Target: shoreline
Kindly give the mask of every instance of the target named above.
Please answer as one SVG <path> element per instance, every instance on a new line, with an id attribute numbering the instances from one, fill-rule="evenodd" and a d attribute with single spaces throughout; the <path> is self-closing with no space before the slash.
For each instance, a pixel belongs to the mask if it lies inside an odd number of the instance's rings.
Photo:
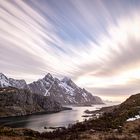
<path id="1" fill-rule="evenodd" d="M 51 114 L 56 113 L 67 110 L 72 110 L 72 108 L 68 107 L 62 107 L 62 110 L 58 111 L 47 111 L 37 112 L 29 114 L 23 115 L 17 115 L 13 116 L 15 115 L 11 116 L 0 117 L 0 121 L 2 119 L 15 118 L 19 117 L 23 117 L 26 116 L 24 117 L 35 115 Z"/>
<path id="2" fill-rule="evenodd" d="M 37 131 L 27 128 L 16 128 L 4 127 L 0 127 L 0 135 L 6 136 L 25 137 L 27 136 L 31 138 L 35 138 L 35 140 L 39 139 L 43 139 L 66 140 L 72 139 L 91 140 L 95 137 L 99 139 L 96 140 L 104 139 L 102 140 L 112 140 L 116 139 L 120 140 L 125 139 L 130 140 L 135 136 L 136 140 L 140 137 L 140 133 L 139 135 L 140 130 L 139 125 L 140 127 L 140 119 L 132 121 L 126 121 L 127 118 L 131 116 L 131 112 L 132 114 L 136 113 L 139 109 L 139 100 L 137 97 L 133 98 L 133 96 L 132 96 L 122 104 L 104 107 L 98 110 L 89 111 L 86 111 L 88 115 L 89 113 L 96 114 L 101 114 L 98 118 L 94 118 L 90 119 L 80 122 L 76 122 L 75 124 L 71 124 L 67 127 L 60 126 L 54 127 L 44 126 L 45 130 L 47 131 L 42 132 Z M 54 131 L 48 131 L 46 130 L 48 129 L 52 129 Z M 137 104 L 134 104 L 134 98 Z M 132 134 L 131 136 L 130 138 L 130 134 Z M 127 113 L 129 111 L 130 113 Z M 120 122 L 118 123 L 115 122 Z"/>
<path id="3" fill-rule="evenodd" d="M 63 110 L 59 111 L 47 112 L 40 112 L 26 115 L 18 116 L 1 117 L 0 120 L 1 126 L 6 126 L 14 128 L 25 128 L 30 129 L 41 132 L 45 132 L 46 130 L 45 131 L 44 127 L 61 127 L 65 126 L 66 128 L 69 124 L 71 124 L 69 125 L 74 124 L 78 122 L 83 122 L 84 120 L 85 119 L 81 116 L 83 115 L 86 108 L 89 109 L 90 109 L 90 107 L 92 107 L 92 109 L 97 108 L 93 105 L 94 106 L 87 107 L 89 106 L 81 106 L 77 108 L 77 106 L 63 106 Z M 71 110 L 73 110 L 72 112 L 73 112 L 72 114 L 75 114 L 75 111 L 78 112 L 80 118 L 69 120 L 69 119 L 64 122 L 65 123 L 61 122 L 56 123 L 58 122 L 55 123 L 57 124 L 53 123 L 49 124 L 47 123 L 41 126 L 40 124 L 39 128 L 38 130 L 37 125 L 33 126 L 34 127 L 30 126 L 32 127 L 24 127 L 24 123 L 20 123 L 20 121 L 21 121 L 25 122 L 25 126 L 26 126 L 27 123 L 26 123 L 28 120 L 32 122 L 32 124 L 34 123 L 31 118 L 31 121 L 30 118 L 30 117 L 36 119 L 34 118 L 38 118 L 38 116 L 35 115 L 40 115 L 39 117 L 41 117 L 41 115 L 47 115 L 46 117 L 49 117 L 45 119 L 43 120 L 46 121 L 47 121 L 47 119 L 49 120 L 50 116 L 49 118 L 50 115 L 53 116 L 59 116 L 59 112 L 60 114 L 65 116 L 65 111 L 64 113 L 62 112 L 66 110 L 69 114 L 70 109 Z M 98 105 L 100 106 L 99 104 L 95 104 L 98 106 Z M 82 110 L 82 113 L 80 113 L 81 111 L 79 110 Z M 57 114 L 58 112 L 58 115 Z M 73 117 L 74 119 L 74 116 Z M 71 115 L 71 113 L 70 114 Z"/>

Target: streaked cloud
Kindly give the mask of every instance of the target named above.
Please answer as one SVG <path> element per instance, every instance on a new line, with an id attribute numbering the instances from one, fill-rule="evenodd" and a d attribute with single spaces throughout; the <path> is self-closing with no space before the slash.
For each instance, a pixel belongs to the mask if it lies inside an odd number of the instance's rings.
<path id="1" fill-rule="evenodd" d="M 117 0 L 119 1 L 101 0 L 67 0 L 69 1 L 61 0 L 59 2 L 56 0 L 43 0 L 39 1 L 35 0 L 4 0 L 0 2 L 0 71 L 15 78 L 23 78 L 30 82 L 39 78 L 49 72 L 56 76 L 61 78 L 63 75 L 71 77 L 78 85 L 87 88 L 92 92 L 103 97 L 109 98 L 113 100 L 121 100 L 134 93 L 135 92 L 139 92 L 140 68 L 140 35 L 139 37 L 140 29 L 140 1 L 125 1 Z"/>

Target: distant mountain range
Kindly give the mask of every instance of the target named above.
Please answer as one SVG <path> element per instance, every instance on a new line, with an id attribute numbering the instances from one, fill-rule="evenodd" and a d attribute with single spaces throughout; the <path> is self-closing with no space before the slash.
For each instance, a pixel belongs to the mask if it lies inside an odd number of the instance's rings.
<path id="1" fill-rule="evenodd" d="M 0 87 L 14 87 L 20 89 L 26 89 L 30 91 L 31 93 L 35 93 L 50 97 L 60 103 L 64 105 L 68 105 L 73 104 L 82 105 L 101 104 L 103 104 L 103 102 L 100 97 L 96 96 L 94 96 L 89 92 L 83 88 L 83 89 L 77 86 L 70 78 L 66 77 L 65 76 L 62 80 L 58 80 L 60 79 L 54 77 L 49 73 L 43 78 L 33 82 L 29 84 L 27 84 L 25 80 L 16 80 L 12 78 L 8 78 L 2 73 L 0 73 Z"/>

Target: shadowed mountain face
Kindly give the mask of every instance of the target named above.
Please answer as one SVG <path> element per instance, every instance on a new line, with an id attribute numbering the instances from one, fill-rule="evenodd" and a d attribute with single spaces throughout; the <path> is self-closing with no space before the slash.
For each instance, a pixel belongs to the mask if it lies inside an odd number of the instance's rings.
<path id="1" fill-rule="evenodd" d="M 62 110 L 62 106 L 58 102 L 54 101 L 51 97 L 45 97 L 41 95 L 37 94 L 30 93 L 28 90 L 14 88 L 12 87 L 6 87 L 4 88 L 0 88 L 0 117 L 14 116 L 18 116 L 30 114 L 42 112 L 55 112 L 60 111 Z"/>
<path id="2" fill-rule="evenodd" d="M 8 79 L 5 75 L 1 74 L 0 75 L 0 87 L 7 87 L 9 86 L 24 89 L 22 88 L 27 89 L 33 93 L 41 94 L 42 95 L 51 97 L 62 104 L 68 105 L 71 104 L 84 105 L 97 104 L 101 104 L 103 103 L 101 99 L 99 97 L 95 96 L 94 96 L 89 92 L 88 91 L 77 86 L 70 78 L 66 77 L 61 80 L 58 79 L 53 77 L 49 72 L 43 79 L 40 79 L 29 84 L 25 84 L 27 83 L 23 80 L 17 80 L 10 78 Z"/>

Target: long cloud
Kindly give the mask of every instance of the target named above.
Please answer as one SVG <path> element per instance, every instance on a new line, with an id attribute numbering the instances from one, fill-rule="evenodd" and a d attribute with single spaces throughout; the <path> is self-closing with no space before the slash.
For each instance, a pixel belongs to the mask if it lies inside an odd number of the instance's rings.
<path id="1" fill-rule="evenodd" d="M 42 0 L 40 4 L 38 1 L 26 0 L 22 1 L 16 0 L 10 1 L 6 0 L 0 2 L 0 58 L 0 71 L 4 73 L 16 78 L 23 78 L 30 82 L 42 76 L 48 72 L 54 73 L 53 74 L 58 77 L 62 77 L 63 75 L 70 76 L 78 85 L 89 89 L 94 92 L 102 96 L 105 94 L 106 96 L 110 96 L 109 92 L 103 93 L 103 89 L 108 89 L 112 96 L 116 95 L 116 91 L 120 91 L 118 96 L 121 96 L 121 91 L 127 93 L 127 87 L 134 87 L 140 78 L 139 69 L 140 71 L 140 35 L 139 37 L 140 28 L 139 3 L 133 4 L 130 9 L 129 5 L 119 1 L 118 2 L 106 3 L 103 1 L 92 1 L 76 0 L 62 1 L 59 3 L 53 0 L 51 2 Z M 115 3 L 116 8 L 111 8 Z M 139 88 L 136 86 L 137 92 Z M 129 82 L 134 81 L 136 82 Z"/>

